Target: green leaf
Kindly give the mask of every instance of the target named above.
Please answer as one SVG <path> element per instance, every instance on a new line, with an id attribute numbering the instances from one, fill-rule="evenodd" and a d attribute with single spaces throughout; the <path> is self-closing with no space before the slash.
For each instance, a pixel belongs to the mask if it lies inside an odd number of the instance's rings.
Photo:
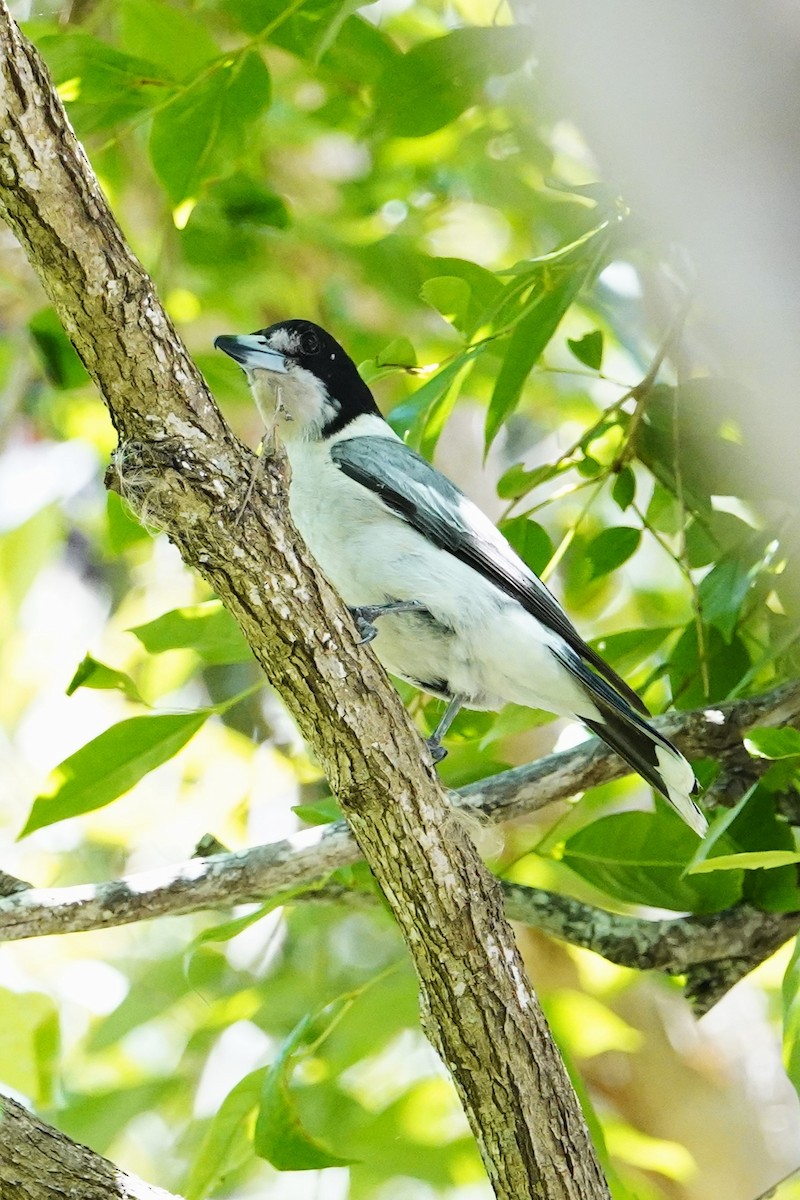
<path id="1" fill-rule="evenodd" d="M 67 336 L 54 310 L 48 307 L 40 310 L 29 320 L 28 327 L 42 363 L 48 381 L 61 390 L 84 386 L 89 381 L 89 377 L 71 342 Z"/>
<path id="2" fill-rule="evenodd" d="M 676 498 L 667 488 L 656 482 L 651 499 L 646 512 L 647 522 L 660 532 L 668 534 L 677 534 L 684 527 L 685 517 L 682 507 Z"/>
<path id="3" fill-rule="evenodd" d="M 193 78 L 212 60 L 219 56 L 220 48 L 208 31 L 207 24 L 172 4 L 154 0 L 118 0 L 117 6 L 120 18 L 122 43 L 131 53 L 151 59 L 183 78 Z"/>
<path id="4" fill-rule="evenodd" d="M 674 631 L 672 626 L 652 628 L 643 628 L 606 635 L 589 643 L 623 676 L 635 669 L 657 651 Z"/>
<path id="5" fill-rule="evenodd" d="M 527 301 L 525 314 L 517 321 L 506 350 L 502 365 L 497 377 L 487 413 L 485 439 L 487 448 L 491 445 L 503 423 L 518 404 L 528 375 L 555 333 L 563 317 L 585 283 L 595 273 L 605 254 L 608 243 L 607 233 L 601 230 L 547 270 L 537 267 L 531 274 L 531 280 L 536 282 L 533 297 Z"/>
<path id="6" fill-rule="evenodd" d="M 602 364 L 604 341 L 602 331 L 595 330 L 578 339 L 567 338 L 567 343 L 570 350 L 579 361 L 591 369 L 599 370 Z"/>
<path id="7" fill-rule="evenodd" d="M 375 90 L 376 122 L 385 132 L 398 137 L 418 137 L 427 135 L 445 126 L 480 99 L 484 85 L 491 76 L 507 74 L 520 68 L 530 54 L 529 41 L 518 28 L 494 26 L 485 28 L 471 27 L 457 29 L 442 37 L 415 45 L 380 77 Z"/>
<path id="8" fill-rule="evenodd" d="M 260 1068 L 243 1077 L 228 1094 L 215 1114 L 192 1165 L 184 1190 L 187 1200 L 202 1200 L 216 1190 L 226 1177 L 253 1157 L 252 1134 L 253 1116 L 257 1108 L 268 1068 Z"/>
<path id="9" fill-rule="evenodd" d="M 461 330 L 466 336 L 471 337 L 486 323 L 486 313 L 493 308 L 504 291 L 504 286 L 494 273 L 469 260 L 448 256 L 439 256 L 421 260 L 420 268 L 425 274 L 426 280 L 445 277 L 462 280 L 469 290 L 469 296 Z"/>
<path id="10" fill-rule="evenodd" d="M 788 1076 L 800 1096 L 800 936 L 796 939 L 791 959 L 784 975 L 782 990 L 783 1012 L 783 1039 L 784 1059 Z"/>
<path id="11" fill-rule="evenodd" d="M 789 866 L 800 862 L 800 853 L 788 850 L 762 850 L 735 853 L 708 858 L 691 866 L 688 870 L 688 874 L 708 873 L 716 871 L 766 869 Z"/>
<path id="12" fill-rule="evenodd" d="M 554 552 L 554 545 L 549 535 L 543 527 L 528 517 L 524 515 L 501 522 L 500 530 L 520 557 L 535 574 L 540 575 L 549 562 Z"/>
<path id="13" fill-rule="evenodd" d="M 48 789 L 36 798 L 20 837 L 58 821 L 101 808 L 128 791 L 145 775 L 174 756 L 202 726 L 213 709 L 183 714 L 160 714 L 134 717 L 112 726 L 62 762 L 51 774 Z"/>
<path id="14" fill-rule="evenodd" d="M 636 478 L 634 472 L 629 466 L 625 466 L 618 473 L 612 488 L 612 497 L 623 512 L 634 502 L 636 488 Z"/>
<path id="15" fill-rule="evenodd" d="M 417 356 L 414 348 L 408 337 L 400 337 L 394 339 L 376 355 L 375 362 L 377 367 L 394 366 L 415 367 L 417 363 Z"/>
<path id="16" fill-rule="evenodd" d="M 38 38 L 37 44 L 65 101 L 68 105 L 71 118 L 82 135 L 108 128 L 121 121 L 129 119 L 163 101 L 174 87 L 173 63 L 162 65 L 152 60 L 150 54 L 140 57 L 122 53 L 87 33 L 62 32 Z"/>
<path id="17" fill-rule="evenodd" d="M 141 523 L 132 516 L 130 508 L 116 492 L 108 492 L 106 498 L 106 525 L 104 550 L 115 559 L 131 546 L 138 543 L 151 541 L 150 535 Z"/>
<path id="18" fill-rule="evenodd" d="M 302 1126 L 290 1093 L 289 1080 L 298 1059 L 316 1038 L 311 1032 L 316 1023 L 311 1015 L 306 1015 L 298 1024 L 283 1044 L 264 1078 L 259 1111 L 256 1121 L 254 1142 L 256 1154 L 268 1161 L 278 1170 L 318 1170 L 330 1167 L 348 1165 L 352 1160 L 337 1157 L 307 1133 Z M 329 1006 L 328 1028 L 335 1021 L 344 1007 L 353 1002 L 349 995 Z"/>
<path id="19" fill-rule="evenodd" d="M 791 727 L 776 728 L 768 727 L 750 729 L 744 740 L 744 744 L 749 753 L 755 757 L 767 759 L 785 759 L 800 755 L 800 731 Z"/>
<path id="20" fill-rule="evenodd" d="M 590 578 L 594 579 L 614 571 L 629 559 L 636 552 L 641 540 L 641 530 L 628 526 L 618 526 L 602 530 L 587 546 L 585 552 L 590 564 Z"/>
<path id="21" fill-rule="evenodd" d="M 228 225 L 240 236 L 244 227 L 285 229 L 289 223 L 289 215 L 284 201 L 259 181 L 240 171 L 209 186 L 204 201 L 193 210 L 191 218 L 192 223 L 200 217 L 208 220 L 215 214 Z"/>
<path id="22" fill-rule="evenodd" d="M 59 1047 L 59 1022 L 58 1013 L 51 998 L 41 993 L 29 992 L 18 992 L 0 988 L 0 1080 L 5 1085 L 29 1097 L 39 1106 L 48 1106 L 53 1103 L 53 1087 Z"/>
<path id="23" fill-rule="evenodd" d="M 503 499 L 518 499 L 527 494 L 541 484 L 548 481 L 574 466 L 574 462 L 570 461 L 553 464 L 545 464 L 529 470 L 520 463 L 513 466 L 506 471 L 497 483 L 497 490 L 498 496 Z"/>
<path id="24" fill-rule="evenodd" d="M 252 657 L 250 649 L 234 619 L 218 600 L 169 611 L 150 622 L 130 629 L 148 652 L 154 654 L 176 649 L 192 649 L 208 664 L 226 664 L 249 661 Z"/>
<path id="25" fill-rule="evenodd" d="M 228 175 L 247 149 L 250 127 L 269 105 L 271 92 L 269 73 L 259 53 L 251 50 L 219 60 L 212 69 L 202 74 L 171 103 L 155 115 L 149 145 L 153 165 L 175 207 L 188 198 L 196 199 L 204 182 L 216 175 Z"/>
<path id="26" fill-rule="evenodd" d="M 563 851 L 562 861 L 579 875 L 617 900 L 678 911 L 703 912 L 719 911 L 733 904 L 741 895 L 743 873 L 734 871 L 687 877 L 684 873 L 697 847 L 697 838 L 671 811 L 667 812 L 660 806 L 655 814 L 632 812 L 603 817 L 567 839 Z"/>
<path id="27" fill-rule="evenodd" d="M 705 623 L 716 627 L 728 642 L 731 638 L 738 622 L 741 608 L 753 580 L 753 571 L 735 556 L 726 556 L 701 581 L 698 591 L 698 598 L 701 615 Z"/>
<path id="28" fill-rule="evenodd" d="M 133 680 L 126 674 L 106 665 L 87 654 L 78 666 L 66 690 L 66 695 L 70 696 L 81 687 L 100 690 L 119 690 L 129 699 L 135 702 L 143 703 L 142 698 Z"/>
<path id="29" fill-rule="evenodd" d="M 421 297 L 459 330 L 463 330 L 466 324 L 471 296 L 470 288 L 463 278 L 455 276 L 442 276 L 428 279 L 422 284 Z"/>
<path id="30" fill-rule="evenodd" d="M 429 379 L 425 384 L 407 399 L 394 407 L 388 415 L 387 419 L 391 427 L 401 436 L 406 437 L 416 430 L 421 434 L 426 416 L 431 408 L 448 393 L 466 367 L 485 350 L 484 343 L 461 353 Z"/>
<path id="31" fill-rule="evenodd" d="M 672 650 L 669 661 L 668 670 L 674 706 L 688 710 L 706 703 L 717 703 L 726 699 L 750 666 L 750 657 L 742 639 L 736 634 L 728 644 L 714 625 L 704 627 L 702 645 L 698 645 L 698 630 L 695 622 L 690 622 Z"/>
<path id="32" fill-rule="evenodd" d="M 312 826 L 326 825 L 341 819 L 342 813 L 337 801 L 331 796 L 327 796 L 313 803 L 292 806 L 292 811 L 305 823 Z"/>

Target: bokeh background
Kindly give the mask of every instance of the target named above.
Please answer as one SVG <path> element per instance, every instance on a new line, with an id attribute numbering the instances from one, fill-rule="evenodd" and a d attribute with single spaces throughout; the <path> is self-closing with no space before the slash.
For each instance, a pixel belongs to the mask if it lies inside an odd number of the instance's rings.
<path id="1" fill-rule="evenodd" d="M 562 598 L 574 620 L 657 711 L 755 694 L 798 674 L 793 544 L 796 496 L 797 241 L 794 231 L 798 86 L 790 69 L 796 25 L 788 6 L 544 3 L 532 9 L 493 0 L 338 2 L 323 0 L 77 0 L 12 6 L 43 54 L 120 222 L 236 431 L 255 448 L 262 432 L 240 373 L 212 348 L 213 337 L 303 315 L 328 326 L 352 354 L 392 422 L 478 501 Z M 417 1025 L 415 983 L 399 937 L 363 868 L 341 873 L 348 896 L 334 904 L 303 898 L 248 923 L 249 910 L 192 916 L 2 947 L 0 1085 L 121 1166 L 189 1197 L 352 1200 L 483 1200 L 491 1194 L 452 1087 Z M 109 419 L 11 235 L 0 231 L 0 867 L 41 887 L 105 879 L 183 860 L 207 831 L 232 848 L 274 840 L 335 813 L 317 766 L 215 605 L 163 536 L 138 524 L 102 480 L 115 440 Z M 753 1200 L 800 1165 L 800 1109 L 781 1052 L 795 1043 L 795 972 L 780 995 L 791 945 L 757 970 L 697 1024 L 675 980 L 637 973 L 519 928 L 527 965 L 580 1091 L 616 1200 Z M 647 788 L 631 777 L 485 838 L 485 852 L 497 872 L 626 913 L 715 912 L 743 898 L 767 908 L 800 909 L 795 866 L 683 874 L 697 847 L 660 805 L 642 840 L 640 810 L 653 808 Z M 453 787 L 576 742 L 583 732 L 534 712 L 460 716 L 441 773 Z M 114 799 L 104 733 L 125 719 L 214 708 L 186 746 Z M 727 852 L 791 850 L 798 749 L 788 730 L 772 767 L 729 825 Z M 286 1123 L 282 1171 L 252 1137 L 269 1067 L 295 1047 L 270 1098 Z M 54 769 L 88 743 L 83 792 L 67 792 Z M 438 705 L 403 689 L 423 730 L 436 723 Z M 783 1200 L 800 1195 L 791 1179 L 775 1193 Z M 628 396 L 658 363 L 652 386 Z"/>

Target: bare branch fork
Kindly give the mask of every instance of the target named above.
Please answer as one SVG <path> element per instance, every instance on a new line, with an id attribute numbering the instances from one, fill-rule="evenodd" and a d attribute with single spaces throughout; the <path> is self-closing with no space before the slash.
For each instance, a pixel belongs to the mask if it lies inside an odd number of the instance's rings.
<path id="1" fill-rule="evenodd" d="M 185 558 L 207 579 L 238 621 L 268 679 L 282 696 L 321 763 L 364 855 L 384 890 L 415 962 L 425 1029 L 451 1072 L 498 1200 L 602 1200 L 609 1195 L 575 1095 L 524 972 L 496 883 L 488 876 L 464 831 L 452 817 L 428 756 L 421 756 L 418 736 L 370 650 L 357 645 L 352 624 L 338 597 L 315 569 L 290 522 L 281 465 L 272 459 L 241 521 L 237 522 L 252 458 L 229 431 L 159 302 L 152 283 L 125 243 L 38 55 L 24 38 L 0 0 L 0 210 L 28 256 L 72 341 L 108 405 L 121 444 L 143 447 L 136 470 L 151 473 L 148 495 L 154 513 Z"/>

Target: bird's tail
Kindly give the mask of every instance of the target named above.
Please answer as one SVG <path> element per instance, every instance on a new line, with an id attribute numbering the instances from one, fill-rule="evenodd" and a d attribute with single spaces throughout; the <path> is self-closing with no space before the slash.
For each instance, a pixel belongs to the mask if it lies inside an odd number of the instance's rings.
<path id="1" fill-rule="evenodd" d="M 606 683 L 576 657 L 565 663 L 584 685 L 591 696 L 592 703 L 601 716 L 599 720 L 580 717 L 584 724 L 615 751 L 652 786 L 661 793 L 691 829 L 702 837 L 707 830 L 707 821 L 692 797 L 699 789 L 691 766 L 677 748 L 636 711 Z"/>

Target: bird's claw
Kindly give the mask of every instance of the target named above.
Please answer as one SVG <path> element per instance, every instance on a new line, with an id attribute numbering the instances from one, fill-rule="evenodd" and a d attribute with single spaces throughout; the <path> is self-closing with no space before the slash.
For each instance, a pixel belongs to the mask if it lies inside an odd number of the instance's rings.
<path id="1" fill-rule="evenodd" d="M 374 623 L 377 618 L 392 613 L 426 611 L 424 605 L 417 601 L 391 601 L 382 604 L 355 606 L 349 608 L 352 617 L 361 636 L 359 644 L 368 644 L 377 636 L 378 630 Z"/>
<path id="2" fill-rule="evenodd" d="M 359 645 L 367 644 L 374 640 L 378 633 L 378 629 L 367 616 L 364 615 L 364 610 L 352 609 L 351 613 L 359 633 L 361 635 L 358 641 Z"/>
<path id="3" fill-rule="evenodd" d="M 434 764 L 438 764 L 447 756 L 448 751 L 436 738 L 432 737 L 426 740 L 426 744 L 433 760 Z"/>

